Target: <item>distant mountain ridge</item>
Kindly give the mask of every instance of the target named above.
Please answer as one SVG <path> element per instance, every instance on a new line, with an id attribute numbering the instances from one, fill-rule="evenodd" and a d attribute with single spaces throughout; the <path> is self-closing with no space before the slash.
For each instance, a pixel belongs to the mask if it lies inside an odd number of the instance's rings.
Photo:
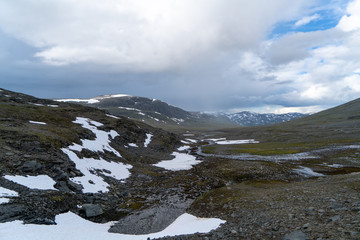
<path id="1" fill-rule="evenodd" d="M 144 122 L 157 127 L 172 126 L 186 126 L 193 125 L 202 126 L 207 125 L 225 126 L 229 125 L 234 126 L 228 118 L 224 116 L 216 116 L 211 114 L 207 114 L 195 112 L 190 112 L 174 106 L 160 100 L 142 97 L 126 95 L 124 94 L 116 94 L 112 95 L 108 95 L 100 96 L 88 99 L 58 99 L 55 101 L 77 103 L 102 109 L 108 111 L 111 115 L 124 116 L 136 120 Z"/>
<path id="2" fill-rule="evenodd" d="M 297 113 L 277 114 L 267 113 L 269 114 L 263 114 L 246 111 L 232 114 L 221 113 L 219 114 L 211 114 L 196 112 L 190 112 L 156 99 L 134 96 L 123 94 L 114 94 L 112 95 L 105 95 L 87 99 L 58 99 L 55 101 L 64 102 L 72 102 L 103 109 L 114 115 L 123 116 L 140 121 L 145 122 L 151 125 L 164 127 L 169 125 L 184 126 L 194 125 L 195 126 L 217 126 L 217 127 L 242 125 L 243 126 L 253 126 L 264 125 L 288 121 L 297 118 L 307 116 L 306 114 Z"/>
<path id="3" fill-rule="evenodd" d="M 246 126 L 252 126 L 265 125 L 283 122 L 290 121 L 290 120 L 302 117 L 308 116 L 308 114 L 297 113 L 297 112 L 292 113 L 280 114 L 268 113 L 264 113 L 264 114 L 247 111 L 243 111 L 238 113 L 230 114 L 222 114 L 225 116 L 232 122 L 239 125 Z"/>

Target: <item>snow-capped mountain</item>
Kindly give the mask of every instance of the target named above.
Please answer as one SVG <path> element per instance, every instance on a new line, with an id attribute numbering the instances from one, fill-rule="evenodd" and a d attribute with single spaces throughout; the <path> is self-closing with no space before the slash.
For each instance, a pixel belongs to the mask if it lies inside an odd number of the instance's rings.
<path id="1" fill-rule="evenodd" d="M 191 125 L 204 126 L 224 126 L 233 125 L 227 117 L 195 112 L 190 112 L 174 106 L 160 100 L 142 97 L 126 95 L 124 94 L 116 94 L 112 95 L 108 95 L 100 96 L 88 99 L 58 99 L 55 101 L 77 103 L 106 110 L 108 112 L 113 115 L 119 116 L 123 116 L 155 126 L 165 128 L 168 126 L 187 126 Z"/>
<path id="2" fill-rule="evenodd" d="M 302 117 L 307 116 L 307 114 L 297 113 L 276 114 L 270 113 L 266 113 L 264 114 L 246 111 L 236 113 L 232 114 L 224 114 L 230 121 L 236 124 L 244 126 L 251 126 L 264 125 L 277 123 L 289 121 L 293 119 Z"/>
<path id="3" fill-rule="evenodd" d="M 306 116 L 306 114 L 297 113 L 277 114 L 263 114 L 245 111 L 233 114 L 211 114 L 195 112 L 190 112 L 156 99 L 134 96 L 123 94 L 116 94 L 112 95 L 105 95 L 87 99 L 58 99 L 55 101 L 64 102 L 73 102 L 106 110 L 112 115 L 129 117 L 128 118 L 144 122 L 154 126 L 158 126 L 165 127 L 169 125 L 190 126 L 188 125 L 216 126 L 221 127 L 233 125 L 250 126 L 264 125 L 288 121 L 300 117 Z"/>

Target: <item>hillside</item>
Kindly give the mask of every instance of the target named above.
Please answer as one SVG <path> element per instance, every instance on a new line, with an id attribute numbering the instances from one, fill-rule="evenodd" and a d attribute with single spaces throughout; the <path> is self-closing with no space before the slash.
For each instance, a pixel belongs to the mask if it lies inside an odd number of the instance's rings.
<path id="1" fill-rule="evenodd" d="M 101 109 L 65 102 L 57 102 L 0 89 L 0 235 L 8 239 L 117 239 L 190 239 L 300 239 L 319 239 L 358 239 L 360 232 L 358 221 L 360 206 L 359 177 L 360 167 L 359 100 L 303 118 L 268 126 L 244 127 L 212 131 L 193 131 L 181 136 L 127 118 L 110 115 Z"/>
<path id="2" fill-rule="evenodd" d="M 73 104 L 41 99 L 23 94 L 0 89 L 0 223 L 17 220 L 29 224 L 55 224 L 55 217 L 63 213 L 68 213 L 67 217 L 81 217 L 98 223 L 126 219 L 137 222 L 136 231 L 133 223 L 126 227 L 114 226 L 112 232 L 145 234 L 162 230 L 170 223 L 182 214 L 195 198 L 214 186 L 214 182 L 195 173 L 190 174 L 182 169 L 191 171 L 192 165 L 199 164 L 195 157 L 176 149 L 184 144 L 178 136 L 142 123 L 132 121 L 126 118 L 112 116 L 99 109 Z M 173 171 L 167 171 L 168 162 L 172 159 L 180 165 Z M 149 224 L 154 218 L 159 219 L 155 224 Z M 4 230 L 0 224 L 0 235 Z M 143 224 L 138 218 L 144 218 Z M 138 217 L 139 212 L 144 215 Z"/>
<path id="3" fill-rule="evenodd" d="M 177 107 L 168 104 L 159 100 L 120 94 L 113 95 L 106 95 L 88 99 L 57 99 L 56 101 L 77 103 L 105 110 L 113 115 L 120 116 L 124 116 L 134 120 L 141 121 L 153 126 L 173 131 L 190 129 L 194 128 L 207 129 L 212 129 L 226 127 L 234 127 L 235 125 L 227 117 L 195 112 L 189 112 Z"/>

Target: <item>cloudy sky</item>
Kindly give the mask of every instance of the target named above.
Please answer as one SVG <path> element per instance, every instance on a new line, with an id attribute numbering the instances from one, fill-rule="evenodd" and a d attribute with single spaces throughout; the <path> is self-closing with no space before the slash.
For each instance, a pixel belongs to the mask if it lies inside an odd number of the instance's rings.
<path id="1" fill-rule="evenodd" d="M 250 110 L 260 112 L 314 112 L 343 103 L 360 97 L 360 0 L 184 0 L 0 0 L 0 87 L 44 98 L 86 98 L 107 94 L 122 93 L 159 99 L 188 110 L 201 111 L 231 111 Z"/>

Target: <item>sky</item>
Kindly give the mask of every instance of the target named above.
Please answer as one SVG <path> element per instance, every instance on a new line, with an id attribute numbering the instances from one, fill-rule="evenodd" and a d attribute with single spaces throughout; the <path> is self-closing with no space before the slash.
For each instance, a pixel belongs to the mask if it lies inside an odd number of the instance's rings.
<path id="1" fill-rule="evenodd" d="M 191 111 L 224 112 L 235 112 L 244 110 L 279 113 L 294 112 L 312 113 L 350 101 L 360 96 L 360 0 L 250 0 L 96 0 L 0 0 L 0 87 L 44 98 L 87 98 L 108 94 L 125 94 L 159 99 L 168 103 Z"/>

